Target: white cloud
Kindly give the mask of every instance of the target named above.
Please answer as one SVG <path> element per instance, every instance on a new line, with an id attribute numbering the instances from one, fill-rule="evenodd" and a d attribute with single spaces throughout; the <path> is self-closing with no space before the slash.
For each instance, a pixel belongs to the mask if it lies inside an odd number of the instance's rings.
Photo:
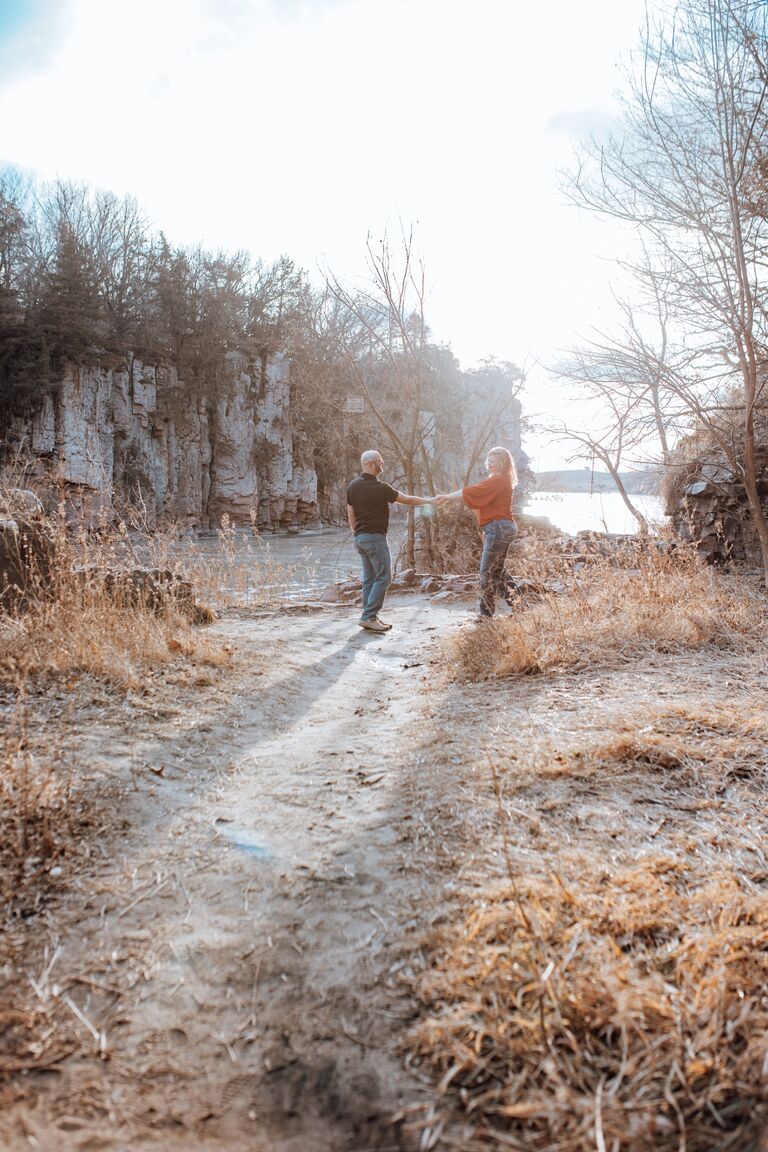
<path id="1" fill-rule="evenodd" d="M 493 0 L 219 0 L 72 0 L 53 52 L 41 69 L 14 76 L 0 90 L 3 155 L 47 177 L 61 175 L 134 195 L 173 240 L 249 249 L 269 260 L 284 251 L 311 270 L 324 261 L 347 276 L 361 272 L 366 233 L 401 219 L 416 226 L 431 282 L 429 318 L 436 337 L 451 341 L 464 363 L 489 353 L 520 362 L 529 350 L 542 357 L 589 324 L 607 299 L 605 266 L 595 257 L 610 250 L 612 234 L 565 204 L 555 173 L 570 160 L 574 129 L 612 116 L 611 94 L 620 79 L 614 59 L 634 45 L 644 1 L 555 0 L 539 6 Z"/>

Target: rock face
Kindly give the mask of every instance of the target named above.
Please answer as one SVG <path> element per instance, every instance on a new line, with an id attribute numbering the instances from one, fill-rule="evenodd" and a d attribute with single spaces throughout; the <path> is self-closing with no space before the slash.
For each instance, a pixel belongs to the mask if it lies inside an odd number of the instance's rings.
<path id="1" fill-rule="evenodd" d="M 91 525 L 112 517 L 114 508 L 133 508 L 150 528 L 165 519 L 204 527 L 220 525 L 226 516 L 235 523 L 253 522 L 269 528 L 307 525 L 318 521 L 317 480 L 308 445 L 296 441 L 291 429 L 289 363 L 281 354 L 254 365 L 232 353 L 211 388 L 192 387 L 180 380 L 173 366 L 144 364 L 135 357 L 115 367 L 65 365 L 56 397 L 48 397 L 31 421 L 16 421 L 11 432 L 22 456 L 30 460 L 36 488 L 48 489 L 51 502 L 65 500 L 74 518 Z"/>
<path id="2" fill-rule="evenodd" d="M 685 541 L 694 543 L 698 552 L 708 563 L 723 564 L 731 561 L 760 567 L 762 563 L 759 539 L 751 517 L 743 484 L 725 467 L 704 465 L 700 470 L 700 478 L 686 484 L 673 500 L 668 501 L 667 512 L 678 536 Z M 768 470 L 764 469 L 758 485 L 763 506 L 768 512 Z"/>

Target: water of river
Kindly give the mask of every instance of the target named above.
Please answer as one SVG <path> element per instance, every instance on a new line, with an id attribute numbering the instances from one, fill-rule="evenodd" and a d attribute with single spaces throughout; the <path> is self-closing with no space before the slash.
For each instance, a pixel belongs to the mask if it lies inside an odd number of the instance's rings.
<path id="1" fill-rule="evenodd" d="M 539 492 L 529 498 L 525 511 L 532 515 L 545 516 L 559 529 L 573 535 L 582 530 L 594 530 L 615 533 L 633 533 L 637 531 L 637 522 L 627 508 L 618 492 L 601 494 Z M 646 495 L 633 495 L 629 498 L 642 514 L 653 524 L 663 524 L 667 522 L 661 502 L 658 497 Z"/>
<path id="2" fill-rule="evenodd" d="M 181 540 L 173 551 L 173 558 L 193 576 L 195 571 L 205 571 L 209 561 L 228 580 L 230 592 L 245 603 L 271 589 L 281 598 L 298 598 L 317 593 L 336 581 L 344 579 L 359 572 L 359 560 L 348 529 L 327 528 L 294 535 L 266 535 L 256 538 L 249 529 L 236 530 L 225 539 L 213 534 L 192 540 Z M 223 570 L 218 566 L 225 560 Z"/>
<path id="3" fill-rule="evenodd" d="M 264 535 L 257 542 L 248 530 L 236 531 L 229 546 L 240 572 L 247 571 L 242 598 L 249 599 L 248 588 L 256 589 L 273 584 L 283 597 L 297 598 L 317 593 L 336 581 L 359 573 L 359 560 L 347 529 L 327 528 L 298 535 Z M 635 531 L 637 526 L 617 493 L 598 495 L 540 492 L 530 499 L 525 511 L 533 515 L 547 516 L 558 529 L 573 534 L 583 529 L 622 533 Z M 186 549 L 191 547 L 199 558 L 221 559 L 223 552 L 220 539 L 213 537 L 197 539 L 193 545 L 180 543 L 176 556 L 183 560 Z M 653 522 L 664 522 L 661 504 L 656 497 L 640 496 L 633 498 L 640 510 Z M 401 524 L 395 524 L 390 536 L 393 553 L 397 551 L 403 532 Z"/>

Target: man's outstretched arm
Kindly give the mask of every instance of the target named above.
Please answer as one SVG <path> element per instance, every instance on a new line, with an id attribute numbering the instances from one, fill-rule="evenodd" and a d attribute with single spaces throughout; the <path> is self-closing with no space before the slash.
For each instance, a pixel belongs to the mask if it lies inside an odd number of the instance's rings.
<path id="1" fill-rule="evenodd" d="M 434 503 L 434 498 L 430 497 L 426 497 L 424 498 L 412 495 L 405 494 L 399 491 L 395 502 L 406 505 L 415 506 L 420 506 Z"/>

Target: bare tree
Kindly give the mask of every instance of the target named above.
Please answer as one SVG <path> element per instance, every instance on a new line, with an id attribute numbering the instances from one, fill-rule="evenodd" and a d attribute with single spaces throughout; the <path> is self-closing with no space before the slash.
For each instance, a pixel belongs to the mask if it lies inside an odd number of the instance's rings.
<path id="1" fill-rule="evenodd" d="M 649 531 L 648 519 L 631 499 L 622 476 L 622 465 L 627 451 L 637 447 L 637 423 L 634 417 L 632 400 L 627 394 L 607 388 L 601 397 L 603 410 L 610 418 L 601 429 L 593 425 L 588 429 L 570 425 L 565 421 L 544 429 L 562 442 L 579 445 L 570 459 L 574 460 L 587 458 L 600 461 L 611 476 L 618 491 L 627 509 L 637 522 L 642 534 Z"/>
<path id="2" fill-rule="evenodd" d="M 430 389 L 428 378 L 428 332 L 424 316 L 426 289 L 424 265 L 414 254 L 412 234 L 403 233 L 398 253 L 393 253 L 387 234 L 377 244 L 369 234 L 366 244 L 370 277 L 369 285 L 364 291 L 353 292 L 332 275 L 327 278 L 328 295 L 344 308 L 353 320 L 345 332 L 339 331 L 338 346 L 386 442 L 385 447 L 396 455 L 407 491 L 413 492 L 418 483 L 427 454 L 426 446 L 433 431 L 429 414 L 434 409 L 426 403 Z M 405 560 L 411 567 L 415 562 L 415 527 L 414 510 L 408 507 Z M 361 335 L 364 339 L 364 351 L 361 355 Z"/>
<path id="3" fill-rule="evenodd" d="M 767 6 L 760 0 L 682 0 L 667 26 L 645 29 L 642 63 L 625 106 L 622 131 L 603 146 L 592 146 L 573 182 L 573 193 L 583 205 L 639 228 L 666 287 L 664 299 L 690 350 L 688 368 L 670 373 L 677 395 L 689 402 L 692 416 L 702 411 L 712 421 L 736 379 L 743 418 L 735 461 L 760 541 L 766 582 L 768 586 L 768 523 L 759 497 L 755 437 L 755 413 L 762 391 L 762 350 L 766 345 L 766 315 L 761 305 L 766 216 L 755 211 L 755 177 L 763 170 L 768 143 Z"/>
<path id="4" fill-rule="evenodd" d="M 354 292 L 332 277 L 328 277 L 328 298 L 336 310 L 334 329 L 343 363 L 363 400 L 385 450 L 395 455 L 406 490 L 423 489 L 432 496 L 444 486 L 459 464 L 466 479 L 488 447 L 489 439 L 512 408 L 523 382 L 523 375 L 513 364 L 488 361 L 473 373 L 463 373 L 449 348 L 432 343 L 425 319 L 426 282 L 424 266 L 414 253 L 412 235 L 404 233 L 394 251 L 386 234 L 380 242 L 367 241 L 370 282 L 364 291 Z M 423 518 L 420 542 L 430 563 L 436 563 L 440 552 L 439 519 Z M 408 509 L 405 560 L 410 567 L 415 564 L 416 530 L 413 509 Z"/>

